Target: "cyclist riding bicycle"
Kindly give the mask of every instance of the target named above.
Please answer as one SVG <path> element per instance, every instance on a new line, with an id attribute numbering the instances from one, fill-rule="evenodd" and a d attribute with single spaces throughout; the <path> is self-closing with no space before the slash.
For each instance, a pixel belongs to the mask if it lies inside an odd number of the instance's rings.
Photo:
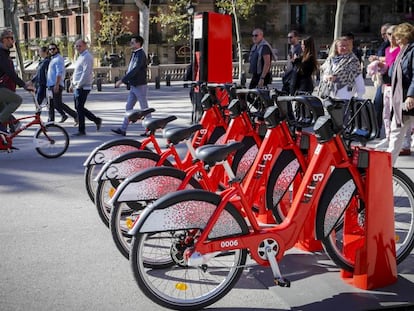
<path id="1" fill-rule="evenodd" d="M 29 91 L 33 90 L 31 86 L 18 77 L 14 69 L 14 65 L 10 55 L 10 50 L 14 44 L 14 40 L 13 31 L 6 29 L 0 33 L 0 96 L 1 100 L 0 109 L 0 133 L 8 134 L 7 129 L 3 123 L 7 121 L 15 110 L 21 105 L 22 99 L 19 95 L 15 93 L 16 85 L 20 86 Z"/>

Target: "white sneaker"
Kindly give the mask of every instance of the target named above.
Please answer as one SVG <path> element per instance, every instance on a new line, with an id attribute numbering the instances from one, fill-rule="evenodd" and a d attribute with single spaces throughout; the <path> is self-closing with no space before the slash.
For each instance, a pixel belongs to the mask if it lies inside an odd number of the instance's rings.
<path id="1" fill-rule="evenodd" d="M 375 149 L 387 149 L 389 144 L 389 140 L 386 138 L 384 138 L 384 139 L 379 142 L 379 143 L 374 146 Z"/>

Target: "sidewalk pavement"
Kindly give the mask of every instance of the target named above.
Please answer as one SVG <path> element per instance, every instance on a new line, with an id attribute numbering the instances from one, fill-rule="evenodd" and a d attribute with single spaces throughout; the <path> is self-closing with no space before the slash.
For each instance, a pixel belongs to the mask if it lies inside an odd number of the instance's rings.
<path id="1" fill-rule="evenodd" d="M 87 135 L 82 137 L 72 137 L 67 153 L 58 159 L 46 159 L 40 156 L 32 149 L 32 134 L 16 137 L 16 143 L 20 150 L 7 154 L 0 154 L 0 246 L 0 311 L 38 310 L 46 311 L 98 310 L 102 311 L 123 310 L 165 310 L 145 297 L 139 289 L 132 276 L 130 265 L 116 249 L 107 228 L 100 221 L 95 208 L 85 192 L 82 164 L 92 149 L 107 140 L 120 138 L 109 131 L 121 124 L 128 92 L 125 88 L 114 89 L 110 84 L 103 86 L 102 92 L 92 91 L 87 102 L 87 107 L 103 119 L 101 131 L 97 132 L 94 124 L 87 120 Z M 398 282 L 387 287 L 368 290 L 356 288 L 341 278 L 339 270 L 323 252 L 312 253 L 292 248 L 280 263 L 281 272 L 292 281 L 291 288 L 274 287 L 270 268 L 254 265 L 248 267 L 230 293 L 207 309 L 219 311 L 328 310 L 414 310 L 414 252 L 398 268 Z M 162 84 L 160 90 L 150 85 L 148 97 L 150 106 L 156 109 L 154 116 L 163 116 L 174 114 L 179 118 L 173 123 L 190 124 L 191 108 L 188 90 L 179 83 L 174 83 L 169 87 Z M 24 103 L 16 114 L 20 116 L 33 112 L 32 100 L 26 91 L 18 90 L 24 97 Z M 398 161 L 398 165 L 414 179 L 413 157 L 407 157 Z M 129 126 L 127 138 L 136 138 L 143 129 L 139 123 Z M 77 131 L 71 119 L 62 124 L 71 134 Z M 64 102 L 73 107 L 73 100 L 70 94 L 64 93 Z"/>

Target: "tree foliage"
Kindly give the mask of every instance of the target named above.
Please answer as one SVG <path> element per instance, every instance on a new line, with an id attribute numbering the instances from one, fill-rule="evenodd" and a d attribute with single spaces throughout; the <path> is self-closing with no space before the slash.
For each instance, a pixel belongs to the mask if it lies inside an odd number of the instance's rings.
<path id="1" fill-rule="evenodd" d="M 98 33 L 97 40 L 100 44 L 109 44 L 113 53 L 114 49 L 118 44 L 120 39 L 125 35 L 129 35 L 132 33 L 128 30 L 128 26 L 132 21 L 132 17 L 123 17 L 121 11 L 115 11 L 111 5 L 109 0 L 99 0 L 99 10 L 101 14 L 101 19 L 99 23 L 100 28 Z"/>
<path id="2" fill-rule="evenodd" d="M 159 23 L 161 26 L 163 31 L 169 31 L 169 41 L 176 42 L 187 40 L 189 39 L 189 28 L 190 17 L 187 12 L 187 6 L 190 2 L 187 0 L 177 0 L 169 4 L 167 8 L 158 7 L 157 10 L 158 15 L 151 18 L 151 23 Z M 252 0 L 216 0 L 215 3 L 216 7 L 220 9 L 221 12 L 229 14 L 233 14 L 233 2 L 236 8 L 236 12 L 239 18 L 244 19 L 248 18 L 252 14 L 254 5 L 262 2 L 263 0 L 256 1 Z"/>

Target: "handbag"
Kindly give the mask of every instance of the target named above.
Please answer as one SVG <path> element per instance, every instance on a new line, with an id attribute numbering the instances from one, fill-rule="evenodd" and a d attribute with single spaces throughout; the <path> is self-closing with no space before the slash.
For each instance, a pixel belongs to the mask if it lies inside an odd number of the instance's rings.
<path id="1" fill-rule="evenodd" d="M 321 81 L 319 85 L 317 93 L 320 98 L 324 99 L 328 97 L 329 97 L 334 88 L 333 87 L 333 83 L 326 81 Z"/>

